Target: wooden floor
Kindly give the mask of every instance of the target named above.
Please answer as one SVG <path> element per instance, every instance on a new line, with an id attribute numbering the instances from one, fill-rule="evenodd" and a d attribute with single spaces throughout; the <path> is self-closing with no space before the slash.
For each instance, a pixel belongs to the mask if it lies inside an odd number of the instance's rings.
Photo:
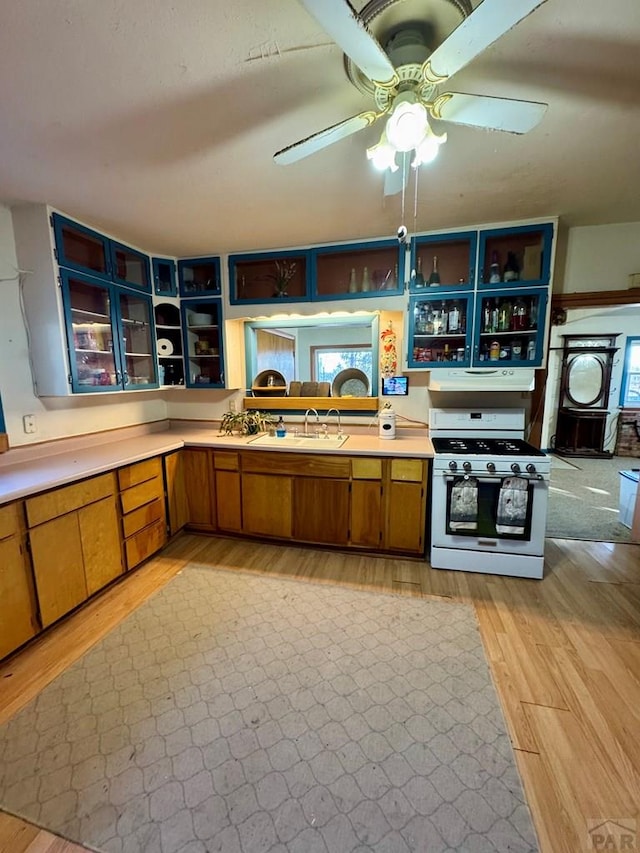
<path id="1" fill-rule="evenodd" d="M 419 596 L 444 596 L 474 605 L 492 672 L 503 706 L 514 749 L 543 853 L 575 853 L 595 849 L 640 851 L 640 546 L 563 540 L 547 540 L 545 577 L 543 582 L 429 569 L 423 562 L 377 558 L 190 535 L 185 535 L 119 585 L 109 590 L 0 669 L 0 722 L 6 720 L 190 560 L 226 567 Z M 0 812 L 0 853 L 70 853 L 83 849 Z M 612 837 L 603 841 L 589 838 L 589 829 L 606 822 Z M 637 820 L 638 836 L 620 840 L 615 834 Z"/>

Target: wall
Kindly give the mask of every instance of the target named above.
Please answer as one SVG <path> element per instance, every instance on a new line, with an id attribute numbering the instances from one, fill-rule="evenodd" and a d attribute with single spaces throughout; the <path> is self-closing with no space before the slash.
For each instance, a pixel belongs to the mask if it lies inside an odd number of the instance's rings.
<path id="1" fill-rule="evenodd" d="M 596 292 L 606 290 L 619 290 L 628 288 L 628 275 L 640 272 L 640 222 L 609 225 L 577 227 L 569 229 L 566 250 L 566 260 L 563 274 L 560 278 L 562 285 L 561 292 Z"/>

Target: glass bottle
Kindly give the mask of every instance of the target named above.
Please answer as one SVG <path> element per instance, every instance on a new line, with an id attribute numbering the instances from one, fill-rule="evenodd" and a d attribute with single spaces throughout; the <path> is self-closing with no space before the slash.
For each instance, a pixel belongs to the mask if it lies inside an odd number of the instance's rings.
<path id="1" fill-rule="evenodd" d="M 449 333 L 456 333 L 460 332 L 460 319 L 461 315 L 458 301 L 454 300 L 450 305 L 448 311 L 447 324 Z"/>
<path id="2" fill-rule="evenodd" d="M 418 255 L 417 262 L 417 270 L 415 280 L 415 287 L 425 287 L 425 281 L 424 276 L 422 272 L 422 258 Z"/>
<path id="3" fill-rule="evenodd" d="M 437 285 L 441 283 L 440 275 L 438 269 L 438 260 L 437 256 L 434 256 L 432 270 L 429 276 L 428 282 L 430 286 Z"/>
<path id="4" fill-rule="evenodd" d="M 538 315 L 538 311 L 539 305 L 537 297 L 531 297 L 530 301 L 529 316 L 529 328 L 533 329 L 537 329 Z"/>
<path id="5" fill-rule="evenodd" d="M 355 268 L 351 269 L 348 291 L 350 293 L 354 293 L 358 291 L 358 288 Z"/>
<path id="6" fill-rule="evenodd" d="M 485 333 L 491 333 L 497 331 L 497 316 L 498 312 L 494 300 L 485 299 L 483 303 L 483 310 L 482 331 Z"/>
<path id="7" fill-rule="evenodd" d="M 503 275 L 503 279 L 505 282 L 518 280 L 520 271 L 519 265 L 514 252 L 507 252 L 507 260 L 504 267 Z"/>
<path id="8" fill-rule="evenodd" d="M 491 263 L 489 273 L 489 283 L 500 283 L 501 279 L 500 268 L 498 260 L 498 255 L 497 251 L 493 251 Z"/>
<path id="9" fill-rule="evenodd" d="M 510 331 L 511 327 L 512 305 L 510 301 L 505 297 L 500 304 L 498 310 L 498 318 L 497 331 L 501 332 Z"/>
<path id="10" fill-rule="evenodd" d="M 511 329 L 514 331 L 526 331 L 529 326 L 529 321 L 527 305 L 524 299 L 520 296 L 514 302 L 511 320 Z"/>
<path id="11" fill-rule="evenodd" d="M 361 292 L 366 292 L 370 291 L 371 287 L 371 283 L 370 281 L 368 267 L 365 266 L 363 269 L 363 273 L 361 287 Z"/>

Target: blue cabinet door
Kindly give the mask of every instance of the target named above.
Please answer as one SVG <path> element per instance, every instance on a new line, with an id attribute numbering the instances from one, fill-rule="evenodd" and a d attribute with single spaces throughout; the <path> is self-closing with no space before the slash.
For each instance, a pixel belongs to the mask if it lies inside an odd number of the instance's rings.
<path id="1" fill-rule="evenodd" d="M 551 273 L 551 263 L 554 228 L 553 223 L 544 223 L 484 230 L 480 232 L 478 259 L 478 288 L 492 289 L 502 286 L 507 288 L 549 285 Z"/>
<path id="2" fill-rule="evenodd" d="M 203 257 L 191 259 L 178 259 L 178 270 L 179 292 L 182 297 L 197 297 L 221 294 L 221 274 L 219 257 Z"/>
<path id="3" fill-rule="evenodd" d="M 544 288 L 522 288 L 509 290 L 505 288 L 478 293 L 476 304 L 475 325 L 476 331 L 473 350 L 473 366 L 486 366 L 491 362 L 504 362 L 503 366 L 516 367 L 539 367 L 543 361 L 548 291 Z"/>
<path id="4" fill-rule="evenodd" d="M 413 368 L 432 369 L 458 367 L 468 367 L 471 362 L 471 348 L 473 324 L 473 294 L 468 293 L 460 294 L 450 293 L 437 295 L 430 292 L 423 294 L 413 294 L 409 301 L 407 366 Z"/>
<path id="5" fill-rule="evenodd" d="M 151 282 L 150 261 L 148 255 L 112 240 L 109 245 L 111 256 L 111 262 L 112 278 L 115 283 L 151 293 Z"/>
<path id="6" fill-rule="evenodd" d="M 411 273 L 409 279 L 409 288 L 411 292 L 418 292 L 430 287 L 437 288 L 438 292 L 473 290 L 476 276 L 477 234 L 474 230 L 441 234 L 417 236 L 411 241 Z"/>
<path id="7" fill-rule="evenodd" d="M 159 296 L 177 296 L 176 265 L 174 259 L 154 257 L 152 260 L 152 270 L 154 293 Z"/>
<path id="8" fill-rule="evenodd" d="M 405 246 L 399 246 L 398 239 L 373 241 L 315 248 L 310 251 L 311 273 L 310 281 L 311 291 L 311 299 L 315 301 L 366 299 L 397 295 L 403 292 L 405 275 Z"/>
<path id="9" fill-rule="evenodd" d="M 292 251 L 282 252 L 266 252 L 230 255 L 229 260 L 229 295 L 231 304 L 264 304 L 274 302 L 304 302 L 309 300 L 309 289 L 308 280 L 310 267 L 308 250 Z"/>
<path id="10" fill-rule="evenodd" d="M 95 231 L 58 214 L 54 213 L 51 218 L 55 241 L 55 253 L 58 264 L 62 267 L 91 275 L 106 280 L 111 280 L 111 257 L 109 245 L 109 239 Z"/>
<path id="11" fill-rule="evenodd" d="M 221 299 L 204 298 L 184 300 L 181 305 L 184 352 L 185 376 L 185 385 L 190 388 L 225 388 L 223 337 L 222 306 Z"/>

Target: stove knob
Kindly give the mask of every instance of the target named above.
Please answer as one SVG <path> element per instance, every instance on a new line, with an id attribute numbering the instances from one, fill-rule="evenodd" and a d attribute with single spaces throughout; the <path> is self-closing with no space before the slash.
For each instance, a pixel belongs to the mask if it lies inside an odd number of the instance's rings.
<path id="1" fill-rule="evenodd" d="M 455 471 L 457 468 L 457 462 L 453 460 L 451 460 L 448 466 L 451 471 Z"/>
<path id="2" fill-rule="evenodd" d="M 515 462 L 510 465 L 511 469 L 514 474 L 519 474 L 521 471 L 520 465 L 516 462 Z"/>
<path id="3" fill-rule="evenodd" d="M 472 467 L 471 463 L 467 461 L 466 460 L 463 464 L 463 468 L 467 474 L 470 470 L 471 472 Z"/>
<path id="4" fill-rule="evenodd" d="M 530 463 L 526 465 L 526 470 L 529 474 L 533 474 L 532 475 L 536 473 L 536 468 L 534 464 Z"/>
<path id="5" fill-rule="evenodd" d="M 491 473 L 495 473 L 496 468 L 495 463 L 491 462 L 488 462 L 486 468 L 487 466 L 487 470 Z"/>

